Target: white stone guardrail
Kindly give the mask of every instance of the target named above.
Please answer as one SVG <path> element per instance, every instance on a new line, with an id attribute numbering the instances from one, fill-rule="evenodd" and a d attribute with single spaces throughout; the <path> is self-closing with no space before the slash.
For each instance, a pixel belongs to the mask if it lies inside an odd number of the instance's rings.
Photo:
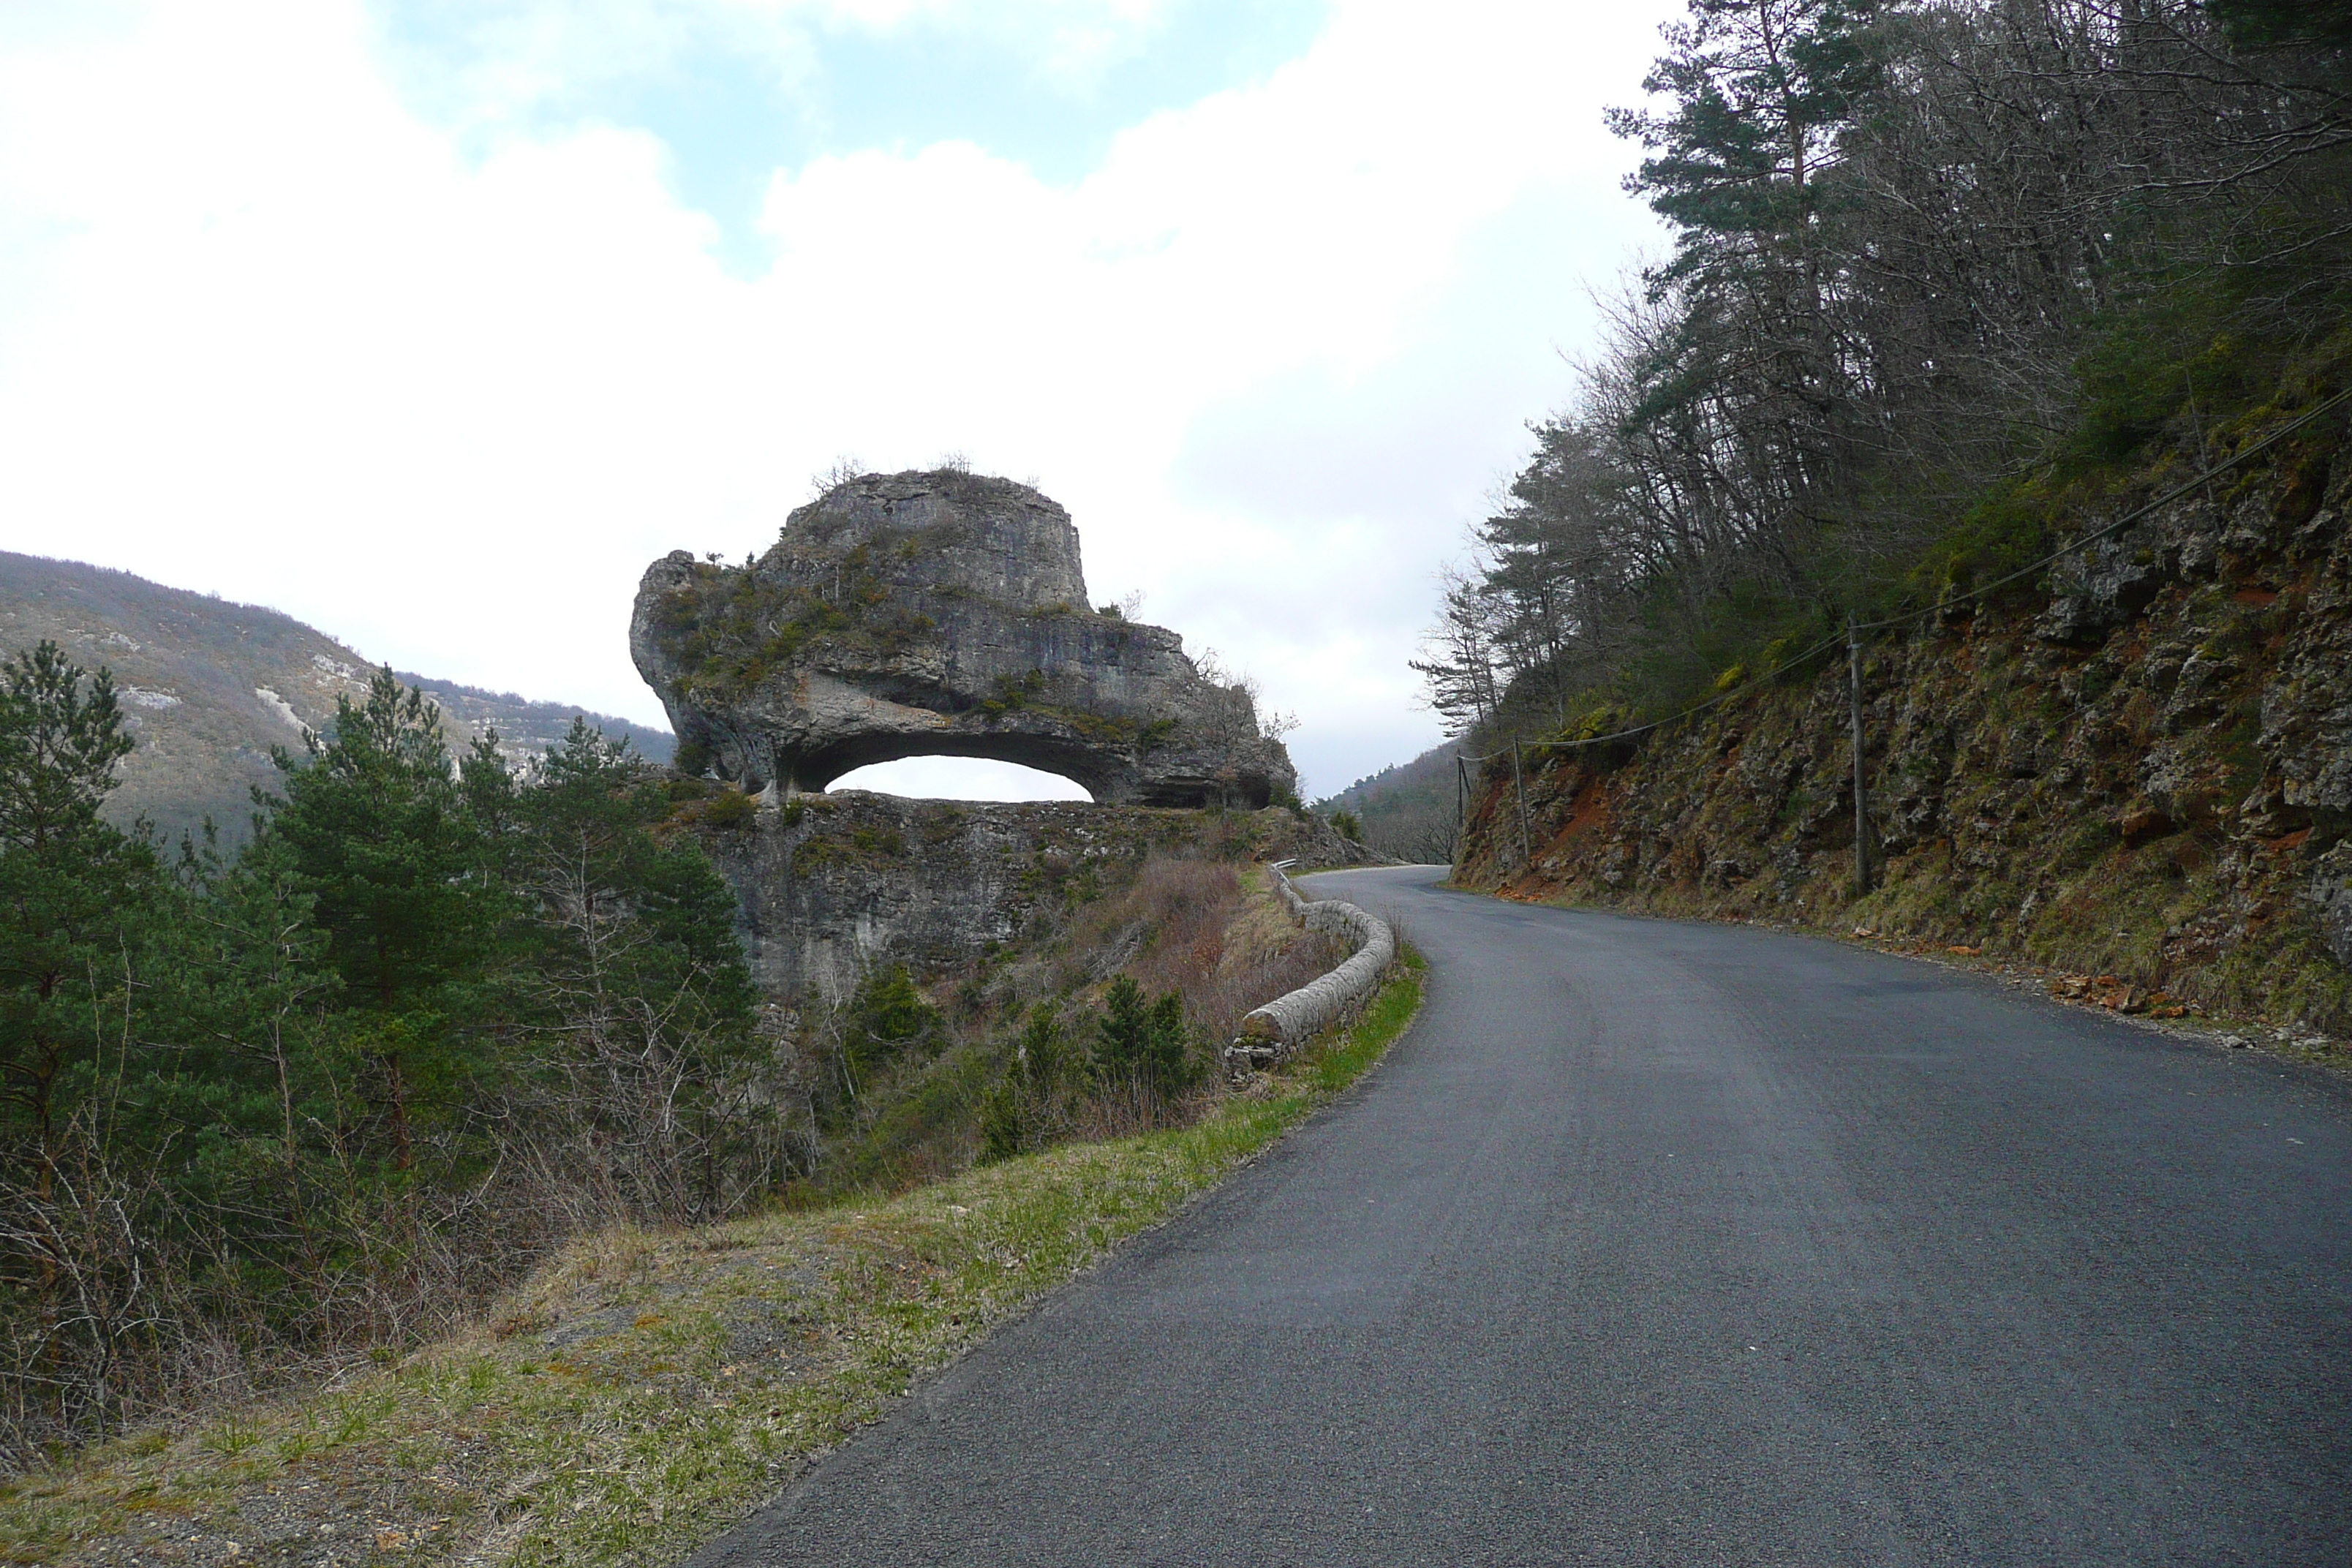
<path id="1" fill-rule="evenodd" d="M 1291 915 L 1310 930 L 1345 937 L 1356 950 L 1345 963 L 1314 981 L 1254 1010 L 1243 1019 L 1238 1036 L 1223 1054 L 1228 1073 L 1237 1077 L 1271 1064 L 1358 1009 L 1375 993 L 1397 952 L 1394 933 L 1386 922 L 1353 905 L 1339 900 L 1305 900 L 1285 875 L 1287 860 L 1270 866 L 1275 891 Z"/>

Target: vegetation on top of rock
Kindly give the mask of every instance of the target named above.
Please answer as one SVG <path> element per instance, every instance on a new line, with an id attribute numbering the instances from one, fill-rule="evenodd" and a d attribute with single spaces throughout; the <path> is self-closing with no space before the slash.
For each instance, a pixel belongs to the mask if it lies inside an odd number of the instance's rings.
<path id="1" fill-rule="evenodd" d="M 691 773 L 712 771 L 754 794 L 777 782 L 789 793 L 819 791 L 851 769 L 899 757 L 945 753 L 994 758 L 1063 774 L 1105 802 L 1258 806 L 1296 796 L 1296 774 L 1280 740 L 1290 721 L 1259 710 L 1253 683 L 1187 657 L 1176 634 L 1088 608 L 1076 531 L 1063 509 L 1029 487 L 956 470 L 846 478 L 793 513 L 774 547 L 738 567 L 675 552 L 646 572 L 632 624 L 632 655 L 679 727 L 681 764 Z"/>
<path id="2" fill-rule="evenodd" d="M 751 566 L 730 572 L 705 563 L 658 598 L 648 619 L 661 648 L 676 670 L 680 698 L 739 696 L 754 691 L 774 673 L 805 658 L 821 668 L 848 654 L 888 663 L 924 645 L 937 625 L 930 617 L 893 602 L 890 590 L 874 572 L 866 544 L 847 552 L 834 571 L 795 580 Z"/>

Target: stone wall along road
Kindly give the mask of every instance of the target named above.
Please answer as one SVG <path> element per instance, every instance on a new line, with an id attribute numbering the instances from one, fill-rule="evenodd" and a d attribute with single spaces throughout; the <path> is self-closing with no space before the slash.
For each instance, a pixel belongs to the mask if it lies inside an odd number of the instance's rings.
<path id="1" fill-rule="evenodd" d="M 1351 945 L 1350 956 L 1327 973 L 1253 1010 L 1242 1020 L 1238 1037 L 1227 1047 L 1224 1057 L 1228 1072 L 1244 1073 L 1272 1064 L 1313 1037 L 1349 1017 L 1374 994 L 1397 955 L 1396 937 L 1388 923 L 1350 903 L 1336 899 L 1305 900 L 1280 865 L 1267 868 L 1275 890 L 1290 914 L 1309 930 L 1340 937 Z"/>

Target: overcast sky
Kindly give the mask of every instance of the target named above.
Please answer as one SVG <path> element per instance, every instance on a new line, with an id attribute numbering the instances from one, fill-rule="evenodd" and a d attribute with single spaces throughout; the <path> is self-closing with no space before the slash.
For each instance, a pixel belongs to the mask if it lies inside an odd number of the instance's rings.
<path id="1" fill-rule="evenodd" d="M 1590 296 L 1656 240 L 1647 213 L 1618 186 L 1635 154 L 1601 128 L 1604 106 L 1632 102 L 1674 1 L 1310 5 L 1285 0 L 11 0 L 0 7 L 0 546 L 121 566 L 163 583 L 277 606 L 396 667 L 662 721 L 625 647 L 628 605 L 646 563 L 669 550 L 760 552 L 837 458 L 890 471 L 962 453 L 976 469 L 1033 481 L 1074 514 L 1097 602 L 1143 592 L 1142 616 L 1259 678 L 1316 795 L 1434 743 L 1407 659 L 1434 603 L 1432 575 L 1529 447 L 1525 424 L 1560 405 L 1593 326 Z M 902 773 L 907 788 L 996 787 L 964 763 Z"/>

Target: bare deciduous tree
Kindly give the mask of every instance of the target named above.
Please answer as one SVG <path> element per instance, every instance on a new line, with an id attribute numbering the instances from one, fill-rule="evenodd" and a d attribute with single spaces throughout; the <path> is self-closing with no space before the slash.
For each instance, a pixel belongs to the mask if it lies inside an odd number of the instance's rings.
<path id="1" fill-rule="evenodd" d="M 1606 305 L 1607 335 L 1565 413 L 1538 426 L 1537 455 L 1472 535 L 1472 564 L 1447 578 L 1443 609 L 1415 665 L 1453 730 L 1559 728 L 1586 692 L 1684 691 L 1757 623 L 1828 622 L 1863 589 L 1900 571 L 1990 487 L 2040 458 L 2077 417 L 2085 351 L 2150 331 L 2130 313 L 2160 298 L 2221 300 L 2237 328 L 2293 337 L 2339 319 L 2352 247 L 2352 31 L 2334 6 L 2230 0 L 1695 0 L 1648 81 L 1658 107 L 1612 117 L 1651 153 L 1633 184 L 1675 228 L 1675 251 Z"/>

